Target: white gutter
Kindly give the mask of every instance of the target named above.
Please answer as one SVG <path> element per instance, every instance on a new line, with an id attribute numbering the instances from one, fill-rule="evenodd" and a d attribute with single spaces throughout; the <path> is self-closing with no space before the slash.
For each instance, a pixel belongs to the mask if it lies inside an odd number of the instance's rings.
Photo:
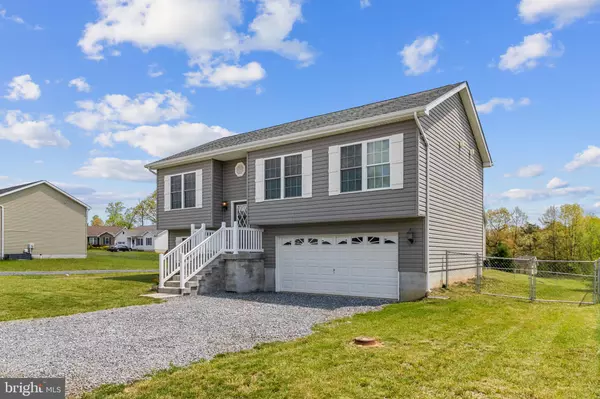
<path id="1" fill-rule="evenodd" d="M 429 294 L 429 282 L 430 278 L 429 267 L 429 223 L 430 191 L 430 180 L 429 176 L 430 164 L 430 145 L 426 134 L 420 122 L 417 112 L 413 114 L 414 119 L 420 134 L 423 139 L 426 146 L 426 204 L 425 227 L 424 237 L 425 251 L 425 256 L 424 267 L 426 275 L 426 290 Z"/>
<path id="2" fill-rule="evenodd" d="M 4 258 L 5 238 L 4 240 L 5 234 L 4 224 L 5 216 L 5 209 L 3 205 L 0 205 L 1 213 L 0 228 L 1 232 L 1 236 L 0 238 L 2 242 L 2 244 L 0 248 L 0 260 L 3 260 Z"/>

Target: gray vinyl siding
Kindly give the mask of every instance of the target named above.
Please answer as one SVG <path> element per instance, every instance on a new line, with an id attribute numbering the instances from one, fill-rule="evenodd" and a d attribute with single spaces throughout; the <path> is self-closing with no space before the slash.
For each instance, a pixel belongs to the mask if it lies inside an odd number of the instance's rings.
<path id="1" fill-rule="evenodd" d="M 483 228 L 483 164 L 471 129 L 459 95 L 455 95 L 435 108 L 428 117 L 423 117 L 422 122 L 430 143 L 430 271 L 435 272 L 441 270 L 444 266 L 446 250 L 450 250 L 482 254 L 484 249 Z M 466 143 L 466 147 L 460 148 L 460 142 Z M 470 155 L 470 149 L 475 149 L 474 155 Z"/>
<path id="2" fill-rule="evenodd" d="M 424 241 L 423 234 L 424 218 L 413 218 L 411 219 L 386 220 L 346 223 L 338 223 L 272 226 L 265 227 L 263 235 L 263 245 L 265 256 L 265 268 L 275 268 L 275 237 L 279 236 L 321 234 L 319 235 L 334 234 L 397 232 L 399 236 L 399 270 L 405 272 L 423 272 Z M 411 245 L 406 238 L 406 234 L 410 228 L 414 232 L 415 242 Z"/>
<path id="3" fill-rule="evenodd" d="M 177 237 L 189 237 L 190 235 L 190 229 L 181 229 L 179 230 L 169 230 L 168 233 L 168 249 L 170 250 L 175 247 L 175 242 Z"/>
<path id="4" fill-rule="evenodd" d="M 411 120 L 328 137 L 270 148 L 249 153 L 248 160 L 248 180 L 249 214 L 251 224 L 260 226 L 319 222 L 327 222 L 412 217 L 417 216 L 417 130 L 415 122 Z M 329 197 L 329 175 L 328 152 L 330 146 L 389 136 L 398 133 L 404 133 L 404 189 L 386 190 L 342 194 Z M 255 174 L 255 159 L 266 158 L 300 152 L 312 149 L 313 163 L 313 170 L 312 198 L 298 198 L 267 201 L 256 203 L 254 178 Z"/>
<path id="5" fill-rule="evenodd" d="M 231 217 L 232 201 L 245 200 L 247 199 L 247 167 L 246 169 L 246 173 L 241 177 L 236 176 L 235 171 L 235 166 L 241 162 L 246 165 L 247 161 L 246 157 L 241 159 L 223 162 L 223 169 L 222 173 L 223 179 L 223 195 L 219 203 L 226 200 L 229 204 L 229 209 L 225 212 L 221 212 L 223 216 L 223 221 L 225 221 L 229 227 L 231 223 Z"/>
<path id="6" fill-rule="evenodd" d="M 210 202 L 212 207 L 213 221 L 214 226 L 220 225 L 222 221 L 223 214 L 222 207 L 222 202 L 224 186 L 223 175 L 223 162 L 214 160 L 213 161 L 212 165 L 213 169 L 213 180 L 211 197 Z"/>
<path id="7" fill-rule="evenodd" d="M 204 222 L 208 226 L 213 227 L 221 222 L 218 214 L 219 220 L 215 221 L 213 217 L 214 209 L 212 190 L 213 182 L 213 160 L 206 161 L 158 170 L 157 179 L 158 194 L 157 195 L 157 204 L 158 230 L 181 229 L 189 228 L 192 223 L 198 226 Z M 200 169 L 203 169 L 203 186 L 202 190 L 203 204 L 203 208 L 192 208 L 164 211 L 164 176 L 195 171 Z"/>

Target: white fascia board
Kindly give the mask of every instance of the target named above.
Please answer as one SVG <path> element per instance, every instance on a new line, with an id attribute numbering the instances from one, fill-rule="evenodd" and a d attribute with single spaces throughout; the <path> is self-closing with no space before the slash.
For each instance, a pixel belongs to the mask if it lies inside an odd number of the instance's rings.
<path id="1" fill-rule="evenodd" d="M 43 184 L 44 184 L 66 196 L 84 207 L 90 211 L 91 207 L 78 199 L 69 194 L 63 190 L 54 185 L 49 182 L 44 180 L 13 190 L 6 193 L 0 194 L 0 197 L 8 195 L 27 189 Z"/>
<path id="2" fill-rule="evenodd" d="M 210 159 L 220 155 L 238 151 L 250 151 L 264 148 L 308 140 L 316 138 L 329 136 L 386 124 L 412 119 L 415 112 L 423 114 L 425 110 L 423 106 L 395 112 L 338 124 L 299 132 L 238 145 L 203 153 L 190 155 L 170 160 L 153 162 L 145 166 L 148 169 L 157 169 Z"/>
<path id="3" fill-rule="evenodd" d="M 473 132 L 475 140 L 483 162 L 483 167 L 492 167 L 493 163 L 477 111 L 469 88 L 466 83 L 463 83 L 425 106 L 424 114 L 428 115 L 436 107 L 454 95 L 459 93 L 470 125 Z"/>

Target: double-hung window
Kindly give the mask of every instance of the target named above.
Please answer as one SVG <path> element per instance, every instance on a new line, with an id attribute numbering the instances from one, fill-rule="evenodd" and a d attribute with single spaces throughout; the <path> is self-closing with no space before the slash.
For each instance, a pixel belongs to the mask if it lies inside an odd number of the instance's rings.
<path id="1" fill-rule="evenodd" d="M 264 160 L 264 176 L 265 200 L 300 197 L 302 196 L 302 155 L 300 154 L 286 156 L 268 159 Z"/>
<path id="2" fill-rule="evenodd" d="M 151 237 L 147 237 L 146 240 L 146 246 L 152 246 L 152 239 Z"/>
<path id="3" fill-rule="evenodd" d="M 384 140 L 367 142 L 367 189 L 390 188 L 390 169 L 389 146 L 389 139 Z"/>
<path id="4" fill-rule="evenodd" d="M 390 188 L 390 139 L 381 140 L 369 141 L 340 147 L 340 190 L 342 193 L 386 188 Z"/>
<path id="5" fill-rule="evenodd" d="M 165 210 L 171 210 L 201 207 L 201 203 L 197 197 L 201 195 L 201 170 L 193 172 L 166 176 L 165 179 Z"/>
<path id="6" fill-rule="evenodd" d="M 362 144 L 356 144 L 343 147 L 341 147 L 341 192 L 362 191 Z"/>

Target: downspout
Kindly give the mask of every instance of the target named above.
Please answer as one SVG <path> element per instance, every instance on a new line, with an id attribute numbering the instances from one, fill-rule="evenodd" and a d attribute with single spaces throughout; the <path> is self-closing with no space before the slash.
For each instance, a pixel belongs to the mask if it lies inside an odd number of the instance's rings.
<path id="1" fill-rule="evenodd" d="M 430 258 L 429 249 L 429 222 L 430 188 L 430 180 L 429 176 L 430 164 L 430 147 L 428 139 L 419 119 L 417 112 L 414 112 L 413 116 L 421 137 L 422 137 L 426 147 L 426 204 L 425 227 L 424 237 L 425 251 L 425 259 L 424 266 L 426 277 L 426 292 L 429 293 L 429 284 L 430 280 L 429 265 Z"/>

